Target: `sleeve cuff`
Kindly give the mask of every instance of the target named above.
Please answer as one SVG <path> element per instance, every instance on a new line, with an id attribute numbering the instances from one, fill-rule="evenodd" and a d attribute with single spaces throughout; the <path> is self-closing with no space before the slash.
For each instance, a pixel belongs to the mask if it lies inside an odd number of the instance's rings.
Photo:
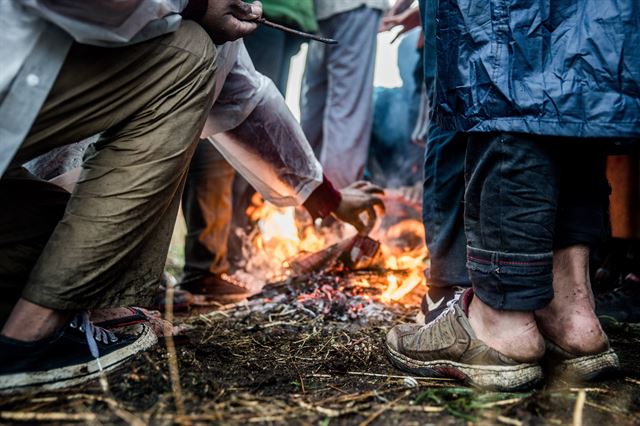
<path id="1" fill-rule="evenodd" d="M 337 209 L 342 199 L 342 197 L 339 191 L 335 189 L 331 182 L 323 174 L 323 179 L 322 184 L 315 189 L 303 204 L 303 205 L 314 219 L 320 218 L 324 218 L 328 216 Z"/>
<path id="2" fill-rule="evenodd" d="M 207 10 L 208 4 L 208 0 L 189 0 L 185 8 L 181 14 L 184 19 L 193 20 L 197 22 L 201 20 L 204 16 Z"/>

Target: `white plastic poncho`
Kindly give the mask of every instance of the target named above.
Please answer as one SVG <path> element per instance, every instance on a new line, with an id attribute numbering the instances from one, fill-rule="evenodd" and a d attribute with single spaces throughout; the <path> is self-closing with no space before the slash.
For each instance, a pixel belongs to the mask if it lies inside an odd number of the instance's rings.
<path id="1" fill-rule="evenodd" d="M 237 41 L 219 46 L 216 100 L 209 115 L 201 136 L 210 140 L 228 162 L 267 200 L 278 206 L 301 205 L 322 182 L 322 168 L 315 156 L 299 124 L 288 108 L 281 94 L 270 80 L 256 71 L 242 41 Z"/>

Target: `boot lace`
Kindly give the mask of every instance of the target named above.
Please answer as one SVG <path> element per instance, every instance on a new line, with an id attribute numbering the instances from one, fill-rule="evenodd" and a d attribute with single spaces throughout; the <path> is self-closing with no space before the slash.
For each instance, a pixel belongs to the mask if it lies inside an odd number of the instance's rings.
<path id="1" fill-rule="evenodd" d="M 83 313 L 75 315 L 70 323 L 70 327 L 77 329 L 85 335 L 90 352 L 95 359 L 99 359 L 100 355 L 98 346 L 98 342 L 105 344 L 114 343 L 118 341 L 118 338 L 112 331 L 96 326 L 90 321 L 88 312 L 83 312 Z"/>

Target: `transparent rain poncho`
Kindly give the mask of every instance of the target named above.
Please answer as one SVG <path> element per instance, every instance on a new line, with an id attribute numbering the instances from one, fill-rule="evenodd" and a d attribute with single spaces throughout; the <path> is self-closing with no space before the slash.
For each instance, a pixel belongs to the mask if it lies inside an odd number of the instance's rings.
<path id="1" fill-rule="evenodd" d="M 219 46 L 216 92 L 217 98 L 210 112 L 201 136 L 210 140 L 225 158 L 265 199 L 278 206 L 300 205 L 322 181 L 322 168 L 315 156 L 299 124 L 288 108 L 281 94 L 270 80 L 256 71 L 243 43 L 239 41 Z"/>

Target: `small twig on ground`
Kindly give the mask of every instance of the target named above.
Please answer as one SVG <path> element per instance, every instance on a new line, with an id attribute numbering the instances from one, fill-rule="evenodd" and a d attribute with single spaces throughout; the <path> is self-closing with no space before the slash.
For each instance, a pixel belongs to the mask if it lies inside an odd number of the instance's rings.
<path id="1" fill-rule="evenodd" d="M 294 362 L 293 365 L 293 366 L 298 376 L 300 381 L 301 393 L 304 394 L 306 393 L 303 379 L 297 366 Z"/>
<path id="2" fill-rule="evenodd" d="M 604 394 L 609 393 L 609 390 L 602 388 L 570 388 L 569 390 L 572 392 L 578 392 L 582 390 L 589 393 L 602 393 Z"/>
<path id="3" fill-rule="evenodd" d="M 364 376 L 379 377 L 383 378 L 404 379 L 407 377 L 411 377 L 413 376 L 394 375 L 382 374 L 378 373 L 360 372 L 347 372 L 348 375 Z M 443 378 L 413 377 L 415 379 L 419 381 L 453 381 L 454 379 L 447 378 Z"/>
<path id="4" fill-rule="evenodd" d="M 338 417 L 342 414 L 340 411 L 315 405 L 309 404 L 303 401 L 298 401 L 299 404 L 303 409 L 315 411 L 325 416 L 333 418 Z"/>
<path id="5" fill-rule="evenodd" d="M 263 423 L 280 422 L 284 422 L 285 418 L 282 416 L 275 416 L 271 415 L 269 416 L 257 417 L 249 418 L 248 421 L 250 423 Z"/>
<path id="6" fill-rule="evenodd" d="M 519 397 L 521 398 L 514 398 L 485 403 L 478 405 L 478 408 L 487 409 L 485 408 L 490 408 L 498 406 L 509 405 L 522 401 L 525 398 Z"/>
<path id="7" fill-rule="evenodd" d="M 441 413 L 446 409 L 443 407 L 435 406 L 413 405 L 396 405 L 392 407 L 391 406 L 391 410 L 395 412 L 412 412 L 433 413 Z"/>
<path id="8" fill-rule="evenodd" d="M 496 419 L 501 423 L 503 424 L 515 426 L 522 426 L 524 422 L 514 419 L 502 415 L 498 415 Z"/>
<path id="9" fill-rule="evenodd" d="M 171 383 L 174 400 L 178 417 L 176 421 L 184 426 L 191 425 L 191 421 L 186 415 L 186 411 L 180 381 L 179 370 L 173 335 L 170 331 L 164 333 L 166 347 L 168 354 L 168 361 L 170 372 Z M 170 285 L 166 286 L 165 304 L 166 308 L 165 313 L 165 319 L 169 324 L 173 324 L 174 317 L 173 314 L 173 304 L 174 288 Z"/>
<path id="10" fill-rule="evenodd" d="M 14 412 L 6 411 L 2 411 L 0 414 L 0 420 L 19 422 L 52 422 L 56 421 L 61 422 L 83 422 L 92 423 L 97 421 L 97 416 L 93 413 L 75 413 L 53 412 L 30 412 L 18 411 Z"/>
<path id="11" fill-rule="evenodd" d="M 392 408 L 395 403 L 405 398 L 411 394 L 411 391 L 405 391 L 402 395 L 395 399 L 387 403 L 382 405 L 382 407 L 373 413 L 367 418 L 358 425 L 360 426 L 367 426 L 383 413 L 389 409 Z"/>
<path id="12" fill-rule="evenodd" d="M 626 376 L 625 381 L 638 385 L 640 385 L 640 381 L 632 378 L 627 377 Z"/>
<path id="13" fill-rule="evenodd" d="M 627 417 L 632 417 L 633 415 L 617 407 L 612 408 L 595 403 L 586 400 L 585 405 L 586 405 L 608 413 L 620 416 Z"/>
<path id="14" fill-rule="evenodd" d="M 247 330 L 256 329 L 254 328 L 264 329 L 277 326 L 287 325 L 291 326 L 298 325 L 300 324 L 298 322 L 284 321 L 276 321 L 272 322 L 269 322 L 265 324 L 255 325 L 250 326 L 252 327 L 247 327 Z"/>
<path id="15" fill-rule="evenodd" d="M 586 392 L 584 389 L 580 389 L 575 403 L 573 414 L 573 426 L 582 426 L 583 422 L 583 412 L 586 399 Z"/>

